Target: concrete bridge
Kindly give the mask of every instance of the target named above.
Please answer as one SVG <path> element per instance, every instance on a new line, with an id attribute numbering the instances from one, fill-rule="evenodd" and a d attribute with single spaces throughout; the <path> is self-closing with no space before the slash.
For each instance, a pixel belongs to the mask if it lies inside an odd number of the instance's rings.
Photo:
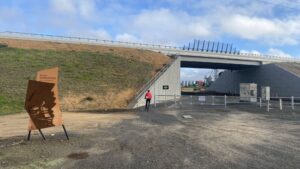
<path id="1" fill-rule="evenodd" d="M 167 65 L 140 90 L 133 102 L 128 106 L 133 107 L 138 107 L 144 105 L 144 95 L 147 89 L 151 90 L 154 95 L 169 95 L 171 100 L 175 98 L 173 96 L 181 96 L 180 75 L 180 67 L 195 68 L 203 68 L 236 70 L 235 76 L 242 76 L 244 77 L 251 76 L 251 78 L 237 78 L 234 80 L 228 81 L 233 74 L 225 73 L 226 79 L 224 75 L 222 82 L 215 82 L 214 86 L 214 90 L 223 91 L 222 86 L 218 85 L 218 83 L 229 87 L 232 83 L 236 83 L 234 86 L 242 82 L 255 82 L 256 79 L 263 79 L 264 76 L 270 80 L 265 80 L 257 81 L 259 87 L 262 85 L 267 85 L 272 87 L 272 84 L 275 84 L 276 79 L 269 77 L 277 77 L 279 72 L 281 78 L 280 80 L 292 81 L 294 83 L 289 86 L 290 90 L 289 94 L 294 93 L 300 96 L 299 88 L 294 86 L 300 83 L 300 77 L 285 70 L 276 69 L 277 75 L 273 74 L 271 68 L 263 68 L 267 65 L 273 63 L 281 63 L 285 62 L 296 63 L 300 63 L 300 60 L 296 58 L 291 58 L 275 56 L 235 53 L 208 51 L 198 51 L 186 50 L 181 47 L 170 46 L 139 43 L 125 42 L 76 37 L 56 36 L 51 35 L 11 32 L 5 31 L 7 32 L 0 32 L 0 38 L 6 38 L 23 39 L 45 41 L 61 42 L 66 43 L 85 44 L 121 47 L 143 49 L 163 53 L 173 58 L 173 61 Z M 282 88 L 276 82 L 276 93 L 284 93 L 284 88 Z M 248 69 L 248 73 L 239 75 L 239 71 L 245 72 Z M 168 86 L 169 90 L 163 90 L 162 86 Z M 261 72 L 255 74 L 251 73 L 252 71 Z M 238 86 L 231 90 L 237 91 Z"/>
<path id="2" fill-rule="evenodd" d="M 68 43 L 97 45 L 108 46 L 131 48 L 141 49 L 154 51 L 163 53 L 167 55 L 178 56 L 182 57 L 183 66 L 188 65 L 190 67 L 194 67 L 187 62 L 195 62 L 208 63 L 228 65 L 243 65 L 256 66 L 269 63 L 282 62 L 299 62 L 300 64 L 300 59 L 266 55 L 260 55 L 248 53 L 232 53 L 221 51 L 223 52 L 207 51 L 200 51 L 186 50 L 182 47 L 178 47 L 172 46 L 151 44 L 141 43 L 127 42 L 97 39 L 89 38 L 75 37 L 61 36 L 41 34 L 26 33 L 6 31 L 4 32 L 0 32 L 0 37 L 3 38 L 26 39 L 31 40 L 48 41 Z M 211 68 L 212 64 L 208 67 Z"/>

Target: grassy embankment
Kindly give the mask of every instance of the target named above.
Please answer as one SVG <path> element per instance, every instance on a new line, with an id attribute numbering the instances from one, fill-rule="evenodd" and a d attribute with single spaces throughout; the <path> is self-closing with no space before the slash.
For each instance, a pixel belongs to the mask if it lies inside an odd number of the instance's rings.
<path id="1" fill-rule="evenodd" d="M 80 51 L 63 51 L 47 50 L 25 49 L 6 47 L 0 47 L 0 115 L 21 112 L 23 111 L 24 99 L 27 87 L 27 81 L 35 78 L 36 71 L 57 66 L 60 68 L 60 80 L 59 85 L 60 95 L 60 99 L 62 103 L 62 107 L 67 109 L 71 106 L 67 104 L 72 104 L 71 108 L 76 109 L 77 104 L 81 108 L 89 107 L 102 109 L 107 108 L 119 108 L 126 107 L 126 103 L 128 103 L 134 94 L 134 92 L 150 79 L 153 68 L 151 64 L 134 59 L 121 57 L 118 54 L 108 53 Z M 121 105 L 113 101 L 119 99 L 121 91 L 127 91 Z"/>

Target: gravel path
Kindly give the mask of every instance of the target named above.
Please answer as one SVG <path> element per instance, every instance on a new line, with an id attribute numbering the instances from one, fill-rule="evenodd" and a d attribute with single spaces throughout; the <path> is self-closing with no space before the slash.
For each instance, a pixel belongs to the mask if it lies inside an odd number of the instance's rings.
<path id="1" fill-rule="evenodd" d="M 226 110 L 221 107 L 209 107 L 193 105 L 171 105 L 147 112 L 135 112 L 135 118 L 128 118 L 115 122 L 111 125 L 101 125 L 101 121 L 91 123 L 89 130 L 79 129 L 70 131 L 71 141 L 66 141 L 62 132 L 58 133 L 46 141 L 42 141 L 38 135 L 34 135 L 32 141 L 28 142 L 24 141 L 24 137 L 19 136 L 0 139 L 0 168 L 82 168 L 98 168 L 147 169 L 200 168 L 218 169 L 223 168 L 260 168 L 297 169 L 300 165 L 300 112 L 272 110 L 268 113 L 254 106 L 230 106 Z M 191 115 L 192 119 L 184 119 L 182 115 Z M 109 114 L 113 117 L 117 115 Z"/>

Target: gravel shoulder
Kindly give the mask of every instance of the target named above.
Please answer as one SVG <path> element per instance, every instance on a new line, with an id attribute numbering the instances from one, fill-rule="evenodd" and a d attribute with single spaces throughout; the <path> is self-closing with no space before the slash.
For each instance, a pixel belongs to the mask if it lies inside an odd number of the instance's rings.
<path id="1" fill-rule="evenodd" d="M 4 116 L 0 118 L 1 134 L 7 136 L 0 138 L 0 168 L 123 168 L 147 168 L 156 168 L 160 169 L 173 168 L 262 168 L 295 169 L 300 167 L 300 112 L 271 110 L 267 112 L 254 106 L 229 106 L 228 110 L 220 107 L 170 105 L 157 109 L 153 109 L 149 112 L 137 112 L 102 114 L 78 113 L 65 113 L 64 118 L 70 134 L 70 141 L 66 141 L 61 128 L 54 128 L 46 132 L 47 141 L 43 141 L 37 133 L 33 137 L 31 142 L 25 141 L 26 129 L 22 131 L 16 127 L 7 128 L 4 124 L 10 124 L 8 120 L 17 119 L 16 124 L 26 121 L 21 125 L 27 127 L 27 120 L 21 115 Z M 192 119 L 183 119 L 182 115 L 191 115 Z M 11 132 L 4 133 L 2 129 L 7 129 Z M 20 130 L 19 133 L 12 130 Z M 55 136 L 50 136 L 53 132 Z"/>

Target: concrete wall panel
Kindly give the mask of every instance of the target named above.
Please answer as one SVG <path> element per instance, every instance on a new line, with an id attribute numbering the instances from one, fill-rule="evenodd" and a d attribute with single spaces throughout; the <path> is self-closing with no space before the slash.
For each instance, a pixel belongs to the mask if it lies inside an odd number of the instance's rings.
<path id="1" fill-rule="evenodd" d="M 275 96 L 284 97 L 289 97 L 291 96 L 300 97 L 300 78 L 294 74 L 274 64 L 268 64 L 255 68 L 251 68 L 244 70 L 230 71 L 228 70 L 222 73 L 222 75 L 218 78 L 216 82 L 211 85 L 208 90 L 213 91 L 225 93 L 230 93 L 239 94 L 239 83 L 257 83 L 258 87 L 258 97 L 261 93 L 261 86 L 271 86 L 271 97 L 277 97 Z"/>
<path id="2" fill-rule="evenodd" d="M 180 57 L 178 57 L 166 71 L 153 83 L 149 89 L 151 92 L 153 96 L 153 99 L 151 100 L 151 104 L 155 103 L 154 102 L 154 101 L 158 102 L 160 98 L 161 99 L 173 100 L 174 99 L 174 95 L 181 95 L 180 76 Z M 138 100 L 134 108 L 144 106 L 145 104 L 145 100 L 144 98 L 146 91 Z M 163 85 L 167 85 L 169 86 L 169 90 L 163 90 L 162 87 Z M 156 96 L 158 95 L 171 95 L 167 97 L 163 96 Z M 155 95 L 156 97 L 154 98 Z"/>

